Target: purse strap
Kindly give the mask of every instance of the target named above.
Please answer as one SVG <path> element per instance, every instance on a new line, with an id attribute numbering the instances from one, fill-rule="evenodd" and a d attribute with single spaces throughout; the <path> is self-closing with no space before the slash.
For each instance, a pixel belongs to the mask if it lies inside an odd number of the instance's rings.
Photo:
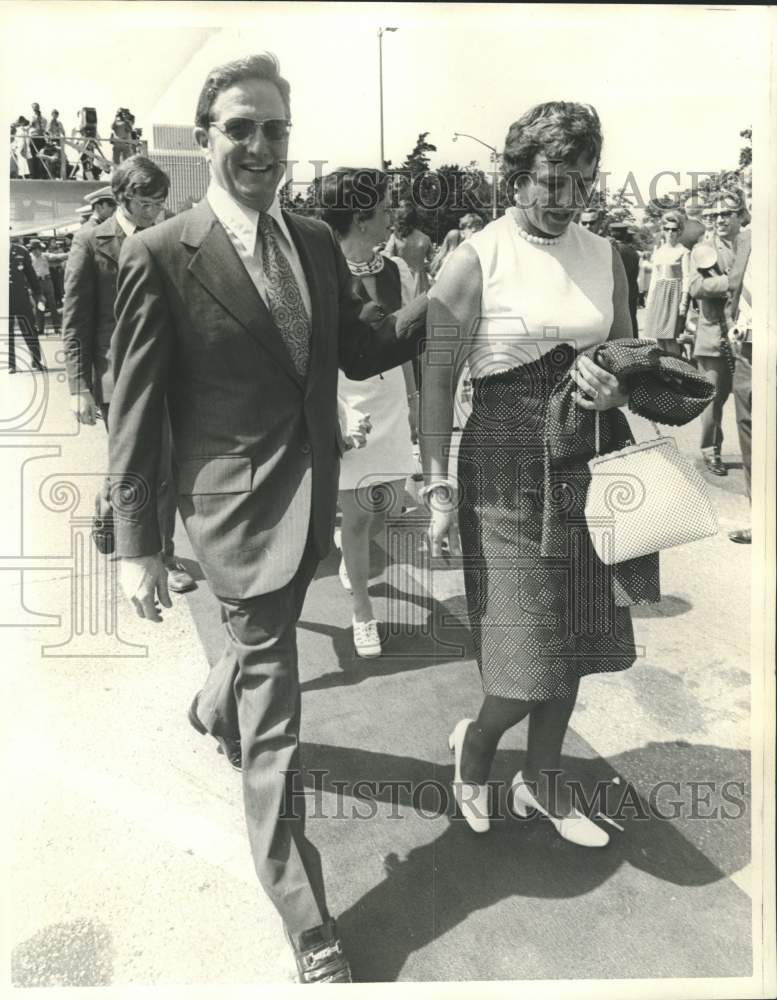
<path id="1" fill-rule="evenodd" d="M 600 411 L 596 409 L 595 414 L 595 456 L 599 457 L 601 453 L 600 446 Z M 657 437 L 660 438 L 664 436 L 661 431 L 659 425 L 654 421 L 650 419 L 650 423 Z"/>

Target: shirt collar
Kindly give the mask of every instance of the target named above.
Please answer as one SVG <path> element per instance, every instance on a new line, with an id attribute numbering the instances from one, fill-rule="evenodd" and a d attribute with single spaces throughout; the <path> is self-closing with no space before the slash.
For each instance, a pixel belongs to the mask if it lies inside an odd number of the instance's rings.
<path id="1" fill-rule="evenodd" d="M 240 241 L 248 253 L 253 254 L 256 246 L 259 212 L 236 201 L 226 190 L 211 179 L 206 197 L 219 222 L 232 232 Z M 267 213 L 276 222 L 282 234 L 292 247 L 292 240 L 281 209 L 277 193 Z"/>
<path id="2" fill-rule="evenodd" d="M 126 215 L 122 206 L 118 206 L 114 214 L 118 224 L 126 236 L 131 236 L 137 231 L 137 227 Z"/>

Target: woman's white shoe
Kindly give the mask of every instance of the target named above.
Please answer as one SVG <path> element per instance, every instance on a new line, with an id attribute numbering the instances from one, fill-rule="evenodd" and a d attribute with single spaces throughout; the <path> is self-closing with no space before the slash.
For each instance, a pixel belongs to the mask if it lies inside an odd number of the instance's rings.
<path id="1" fill-rule="evenodd" d="M 359 622 L 353 619 L 352 623 L 355 649 L 358 656 L 366 658 L 380 657 L 382 648 L 376 620 L 371 620 L 367 622 Z"/>
<path id="2" fill-rule="evenodd" d="M 609 836 L 594 823 L 573 807 L 573 815 L 561 818 L 551 816 L 534 797 L 519 770 L 514 778 L 511 790 L 513 810 L 519 815 L 525 818 L 531 809 L 536 810 L 548 817 L 562 838 L 577 845 L 587 847 L 605 847 L 609 842 Z"/>
<path id="3" fill-rule="evenodd" d="M 346 591 L 350 593 L 352 590 L 351 582 L 347 570 L 344 557 L 341 555 L 340 563 L 338 573 L 341 584 Z"/>
<path id="4" fill-rule="evenodd" d="M 488 785 L 481 785 L 471 782 L 462 782 L 460 772 L 460 766 L 463 743 L 466 731 L 472 720 L 463 718 L 457 725 L 449 737 L 448 743 L 450 750 L 455 754 L 455 773 L 452 787 L 455 801 L 461 813 L 472 830 L 477 833 L 484 833 L 490 830 L 488 791 Z"/>

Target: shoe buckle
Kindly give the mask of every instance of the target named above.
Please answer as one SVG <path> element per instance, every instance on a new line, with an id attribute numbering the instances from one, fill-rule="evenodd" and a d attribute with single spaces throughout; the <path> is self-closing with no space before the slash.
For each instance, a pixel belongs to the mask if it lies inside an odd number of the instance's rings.
<path id="1" fill-rule="evenodd" d="M 342 955 L 342 949 L 341 944 L 338 939 L 333 944 L 314 951 L 308 952 L 303 955 L 303 960 L 307 968 L 311 969 L 336 955 Z"/>

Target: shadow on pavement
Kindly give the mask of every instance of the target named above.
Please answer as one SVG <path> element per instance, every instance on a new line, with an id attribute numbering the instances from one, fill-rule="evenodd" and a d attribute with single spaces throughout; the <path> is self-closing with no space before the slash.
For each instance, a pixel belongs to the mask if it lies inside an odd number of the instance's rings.
<path id="1" fill-rule="evenodd" d="M 382 628 L 383 654 L 375 659 L 360 658 L 355 654 L 351 626 L 343 627 L 302 620 L 298 624 L 298 628 L 331 638 L 338 669 L 301 683 L 301 692 L 306 692 L 356 684 L 373 677 L 416 671 L 449 662 L 461 663 L 475 657 L 466 615 L 459 614 L 456 599 L 450 599 L 443 603 L 425 595 L 406 593 L 384 582 L 369 588 L 373 596 L 386 598 L 390 608 L 398 609 L 404 604 L 422 608 L 425 617 L 422 622 L 415 624 L 395 622 L 391 626 L 384 622 Z"/>
<path id="2" fill-rule="evenodd" d="M 390 852 L 383 860 L 385 876 L 337 919 L 358 981 L 396 981 L 410 956 L 453 929 L 471 914 L 511 899 L 525 909 L 525 900 L 574 900 L 598 889 L 626 864 L 638 870 L 647 895 L 636 899 L 636 920 L 660 921 L 654 880 L 682 887 L 701 887 L 716 883 L 748 864 L 749 820 L 745 794 L 749 779 L 749 754 L 709 745 L 652 743 L 605 760 L 566 756 L 561 767 L 579 780 L 590 797 L 595 786 L 608 788 L 606 813 L 625 827 L 622 833 L 599 822 L 612 836 L 608 848 L 588 851 L 560 839 L 545 818 L 512 818 L 504 805 L 512 775 L 523 765 L 523 752 L 498 752 L 492 774 L 492 809 L 498 801 L 500 808 L 488 835 L 474 835 L 453 812 L 449 794 L 453 768 L 414 758 L 308 743 L 302 746 L 303 761 L 325 774 L 322 787 L 345 799 L 356 781 L 376 782 L 374 799 L 389 806 L 393 794 L 399 812 L 418 811 L 419 805 L 427 815 L 448 815 L 450 822 L 442 835 L 400 857 Z M 721 949 L 710 942 L 723 914 L 697 914 L 698 898 L 692 892 L 676 898 L 671 920 L 688 920 L 688 932 L 695 940 L 672 943 L 669 954 L 657 959 L 657 970 L 665 958 L 670 970 L 648 975 L 750 975 L 749 897 L 729 885 L 741 898 L 742 918 L 728 924 L 730 947 Z M 591 968 L 581 967 L 579 956 L 565 968 L 565 943 L 559 940 L 558 968 L 545 970 L 553 978 L 638 976 L 640 972 L 619 968 L 617 957 L 591 956 Z M 529 939 L 572 927 L 583 936 L 594 933 L 594 926 L 579 926 L 567 916 L 549 918 L 547 909 L 541 910 L 550 927 L 533 926 Z M 345 825 L 330 863 L 346 866 L 347 839 L 359 835 L 360 822 L 351 818 Z M 598 942 L 615 941 L 612 912 L 596 914 Z M 469 978 L 501 978 L 500 974 L 484 975 L 489 953 L 474 956 Z M 526 933 L 520 912 L 511 918 L 512 930 Z M 499 912 L 483 917 L 485 927 L 499 927 Z M 580 898 L 576 920 L 584 920 L 587 903 Z M 425 781 L 426 793 L 415 800 L 412 791 Z M 521 963 L 515 963 L 513 978 L 521 976 Z M 711 783 L 706 796 L 698 783 Z M 349 877 L 360 878 L 349 866 Z"/>

